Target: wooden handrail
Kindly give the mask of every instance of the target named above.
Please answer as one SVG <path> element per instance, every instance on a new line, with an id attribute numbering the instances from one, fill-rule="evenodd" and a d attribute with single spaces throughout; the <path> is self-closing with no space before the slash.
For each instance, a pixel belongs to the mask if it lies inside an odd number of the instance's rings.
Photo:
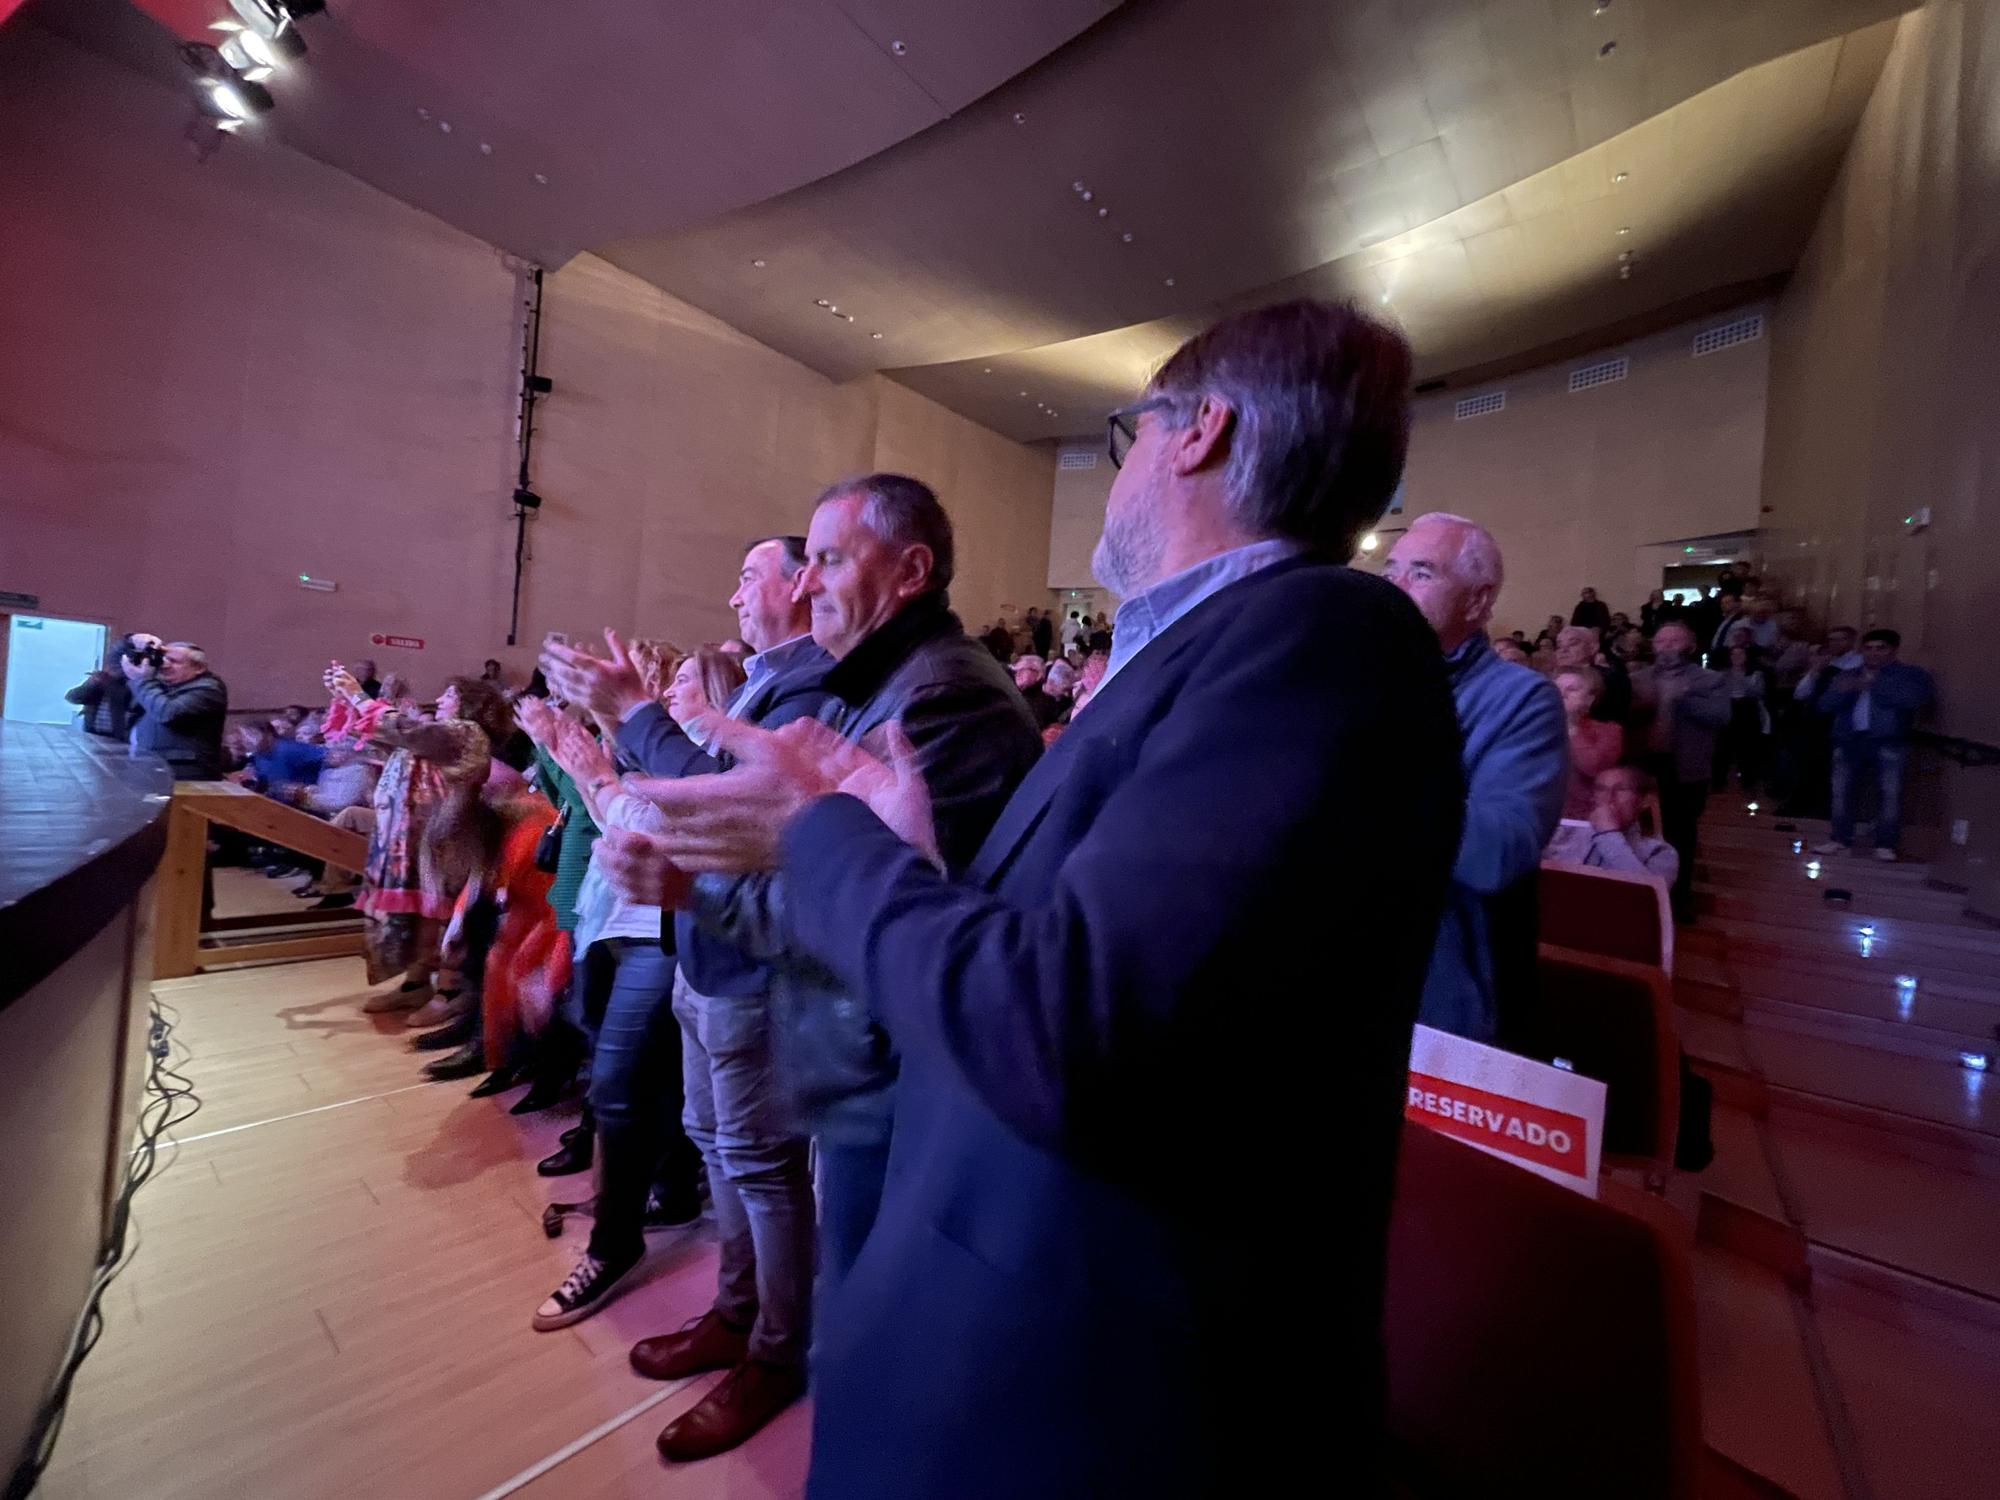
<path id="1" fill-rule="evenodd" d="M 158 877 L 154 959 L 155 978 L 186 977 L 214 965 L 270 962 L 361 953 L 363 936 L 357 931 L 314 934 L 228 944 L 203 944 L 203 893 L 209 823 L 220 824 L 341 869 L 359 872 L 366 866 L 367 840 L 358 833 L 336 827 L 297 809 L 226 781 L 176 782 L 169 814 L 167 848 Z"/>

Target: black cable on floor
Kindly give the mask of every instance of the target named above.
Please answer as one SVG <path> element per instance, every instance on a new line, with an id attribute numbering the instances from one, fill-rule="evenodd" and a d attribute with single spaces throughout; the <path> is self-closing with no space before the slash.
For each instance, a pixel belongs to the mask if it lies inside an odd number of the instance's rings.
<path id="1" fill-rule="evenodd" d="M 164 1166 L 158 1150 L 167 1133 L 193 1116 L 202 1106 L 190 1080 L 177 1069 L 189 1056 L 186 1046 L 171 1039 L 179 1014 L 152 997 L 149 1006 L 148 1067 L 136 1141 L 127 1160 L 124 1180 L 112 1208 L 111 1227 L 59 1375 L 29 1435 L 24 1456 L 7 1483 L 3 1500 L 26 1500 L 40 1480 L 53 1456 L 76 1373 L 103 1333 L 101 1302 L 105 1291 L 130 1262 L 139 1245 L 130 1211 L 134 1194 Z"/>

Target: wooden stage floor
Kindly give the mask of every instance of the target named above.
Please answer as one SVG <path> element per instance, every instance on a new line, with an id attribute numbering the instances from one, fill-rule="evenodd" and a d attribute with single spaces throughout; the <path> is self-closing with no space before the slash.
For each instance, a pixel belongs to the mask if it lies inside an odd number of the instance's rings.
<path id="1" fill-rule="evenodd" d="M 652 1438 L 715 1377 L 681 1389 L 649 1384 L 626 1367 L 629 1343 L 700 1313 L 712 1294 L 713 1250 L 699 1229 L 654 1238 L 650 1281 L 598 1317 L 554 1335 L 531 1332 L 529 1313 L 571 1266 L 583 1229 L 549 1242 L 538 1225 L 546 1201 L 586 1194 L 588 1178 L 541 1180 L 532 1171 L 575 1109 L 518 1121 L 459 1085 L 421 1084 L 397 1019 L 362 1016 L 359 960 L 335 959 L 160 983 L 205 1107 L 184 1127 L 170 1167 L 138 1195 L 139 1252 L 107 1297 L 108 1331 L 83 1370 L 44 1495 L 49 1500 L 400 1500 L 791 1499 L 802 1492 L 811 1413 L 801 1404 L 739 1453 L 681 1469 L 660 1462 Z M 1678 987 L 1683 1046 L 1718 1083 L 1716 1163 L 1672 1188 L 1694 1243 L 1706 1434 L 1716 1495 L 1796 1496 L 1798 1500 L 1960 1500 L 2000 1466 L 2000 933 L 1958 916 L 1958 898 L 1928 887 L 1921 866 L 1829 859 L 1815 881 L 1790 842 L 1823 838 L 1823 824 L 1783 833 L 1719 796 L 1704 829 L 1700 923 L 1683 941 Z M 1959 1052 L 1995 1053 L 1992 1077 L 1961 1066 Z M 1853 893 L 1844 907 L 1824 898 L 1835 883 Z"/>

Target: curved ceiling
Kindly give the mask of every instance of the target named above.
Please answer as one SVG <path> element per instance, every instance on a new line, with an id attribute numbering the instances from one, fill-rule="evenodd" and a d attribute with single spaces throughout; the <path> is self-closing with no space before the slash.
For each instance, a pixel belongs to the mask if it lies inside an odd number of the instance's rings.
<path id="1" fill-rule="evenodd" d="M 1120 0 L 774 0 L 337 0 L 299 25 L 309 55 L 269 83 L 279 104 L 258 126 L 283 142 L 533 262 L 557 267 L 582 250 L 635 233 L 669 231 L 799 187 L 873 155 L 948 118 L 1113 11 Z M 231 14 L 227 0 L 37 0 L 27 12 L 45 26 L 178 83 L 188 77 L 174 50 L 178 40 L 218 40 L 210 23 Z"/>
<path id="2" fill-rule="evenodd" d="M 521 256 L 553 266 L 586 248 L 836 379 L 877 370 L 1024 441 L 1090 430 L 1184 334 L 1227 307 L 1303 293 L 1371 298 L 1404 323 L 1427 377 L 1501 361 L 1791 267 L 1879 70 L 1895 17 L 1916 0 L 1117 0 L 561 0 L 342 0 L 302 24 L 311 54 L 271 83 L 280 103 L 262 126 L 278 138 Z M 31 0 L 41 24 L 180 80 L 171 34 L 202 35 L 224 0 Z"/>

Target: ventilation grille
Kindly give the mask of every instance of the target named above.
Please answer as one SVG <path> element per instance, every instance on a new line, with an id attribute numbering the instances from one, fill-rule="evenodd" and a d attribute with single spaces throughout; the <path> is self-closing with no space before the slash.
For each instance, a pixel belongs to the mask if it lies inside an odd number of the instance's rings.
<path id="1" fill-rule="evenodd" d="M 1762 339 L 1764 328 L 1764 316 L 1759 312 L 1698 333 L 1692 342 L 1692 357 L 1699 357 L 1746 342 Z"/>
<path id="2" fill-rule="evenodd" d="M 1455 403 L 1455 418 L 1459 420 L 1496 413 L 1504 409 L 1506 402 L 1506 391 L 1500 390 L 1461 399 Z"/>
<path id="3" fill-rule="evenodd" d="M 1098 462 L 1098 450 L 1085 448 L 1062 450 L 1059 459 L 1059 468 L 1065 470 L 1081 470 L 1094 469 Z"/>
<path id="4" fill-rule="evenodd" d="M 1629 359 L 1624 355 L 1615 358 L 1573 370 L 1568 377 L 1568 389 L 1571 394 L 1626 379 L 1629 373 Z"/>

